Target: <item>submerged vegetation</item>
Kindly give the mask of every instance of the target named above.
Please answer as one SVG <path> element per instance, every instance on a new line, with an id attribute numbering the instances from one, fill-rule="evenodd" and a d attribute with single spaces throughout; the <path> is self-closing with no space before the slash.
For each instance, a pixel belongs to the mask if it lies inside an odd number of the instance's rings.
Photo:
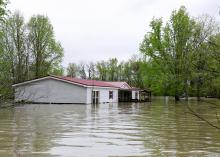
<path id="1" fill-rule="evenodd" d="M 92 79 L 110 81 L 125 81 L 134 86 L 144 88 L 150 88 L 154 95 L 174 96 L 177 101 L 182 96 L 186 97 L 191 96 L 197 96 L 198 100 L 203 96 L 220 97 L 220 31 L 218 23 L 212 18 L 207 15 L 202 17 L 196 18 L 191 17 L 187 12 L 186 8 L 181 6 L 179 10 L 173 11 L 168 22 L 164 23 L 161 18 L 154 18 L 150 24 L 150 31 L 145 35 L 140 47 L 140 54 L 132 56 L 128 61 L 118 61 L 117 58 L 112 58 L 106 61 L 91 62 L 69 63 L 65 74 L 65 70 L 61 65 L 64 54 L 62 46 L 55 38 L 53 27 L 48 17 L 41 15 L 33 15 L 26 24 L 24 18 L 20 12 L 10 13 L 6 11 L 6 1 L 0 1 L 0 80 L 0 100 L 12 98 L 13 92 L 11 88 L 12 84 L 49 75 L 62 75 L 66 74 L 72 77 L 79 77 L 85 79 Z"/>

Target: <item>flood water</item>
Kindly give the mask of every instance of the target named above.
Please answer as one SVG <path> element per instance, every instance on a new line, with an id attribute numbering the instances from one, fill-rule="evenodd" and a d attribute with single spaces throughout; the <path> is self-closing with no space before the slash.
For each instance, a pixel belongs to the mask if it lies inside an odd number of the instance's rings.
<path id="1" fill-rule="evenodd" d="M 0 157 L 18 156 L 33 157 L 49 157 L 53 156 L 72 157 L 76 156 L 83 157 L 92 156 L 96 157 L 115 156 L 173 156 L 199 156 L 197 157 L 206 156 L 211 157 L 220 156 L 220 130 L 211 127 L 201 120 L 190 114 L 188 109 L 184 103 L 175 104 L 171 101 L 167 102 L 163 100 L 154 100 L 150 103 L 128 103 L 110 104 L 88 105 L 54 105 L 32 104 L 20 105 L 14 108 L 6 109 L 0 109 Z M 188 102 L 192 109 L 201 114 L 210 121 L 217 124 L 216 113 L 220 113 L 220 108 L 206 103 Z"/>

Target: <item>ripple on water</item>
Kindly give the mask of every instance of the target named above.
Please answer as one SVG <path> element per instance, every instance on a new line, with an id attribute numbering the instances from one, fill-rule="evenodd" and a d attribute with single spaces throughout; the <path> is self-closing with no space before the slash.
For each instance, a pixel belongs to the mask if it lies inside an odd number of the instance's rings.
<path id="1" fill-rule="evenodd" d="M 8 110 L 0 110 L 0 156 L 15 156 L 20 153 L 24 156 L 91 156 L 183 156 L 216 156 L 220 154 L 220 132 L 212 128 L 205 123 L 186 113 L 187 109 L 184 105 L 164 104 L 164 101 L 154 101 L 150 104 L 133 103 L 113 104 L 101 104 L 97 106 L 89 105 L 26 105 Z M 209 117 L 211 121 L 214 120 L 212 115 L 213 111 L 210 108 L 206 110 L 201 110 L 204 115 Z M 196 109 L 196 104 L 190 104 Z M 220 112 L 216 107 L 214 112 Z"/>

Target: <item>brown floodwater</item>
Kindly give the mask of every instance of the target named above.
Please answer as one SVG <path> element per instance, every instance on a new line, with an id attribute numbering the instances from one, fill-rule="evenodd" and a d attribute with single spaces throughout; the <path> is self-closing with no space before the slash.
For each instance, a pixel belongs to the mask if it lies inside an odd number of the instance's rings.
<path id="1" fill-rule="evenodd" d="M 16 107 L 8 109 L 0 109 L 0 157 L 15 157 L 19 156 L 26 157 L 75 157 L 73 156 L 81 157 L 94 156 L 94 157 L 117 156 L 165 156 L 169 157 L 176 156 L 182 157 L 195 156 L 199 157 L 204 156 L 211 157 L 220 156 L 220 130 L 211 127 L 201 120 L 190 114 L 186 103 L 178 103 L 176 104 L 172 101 L 154 100 L 150 103 L 130 103 L 87 105 L 66 105 L 32 104 L 20 105 Z M 218 125 L 218 121 L 215 114 L 220 114 L 220 108 L 216 105 L 205 103 L 199 103 L 191 100 L 188 104 L 193 110 L 200 114 L 214 124 Z M 214 103 L 220 105 L 219 100 Z"/>

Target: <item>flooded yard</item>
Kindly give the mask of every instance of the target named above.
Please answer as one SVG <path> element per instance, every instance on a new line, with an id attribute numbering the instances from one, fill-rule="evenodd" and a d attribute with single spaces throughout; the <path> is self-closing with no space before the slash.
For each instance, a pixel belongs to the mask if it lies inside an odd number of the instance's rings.
<path id="1" fill-rule="evenodd" d="M 220 130 L 211 127 L 201 120 L 190 114 L 186 104 L 180 103 L 175 105 L 173 101 L 167 102 L 163 100 L 156 100 L 150 103 L 128 103 L 110 104 L 88 105 L 76 105 L 32 104 L 20 105 L 14 108 L 0 110 L 0 156 L 5 157 L 13 156 L 38 157 L 49 157 L 53 156 L 57 157 L 92 156 L 98 157 L 109 156 L 178 156 L 220 156 Z M 220 108 L 215 108 L 211 105 L 206 103 L 199 103 L 193 101 L 188 103 L 195 111 L 202 114 L 210 121 L 217 123 L 215 114 L 220 112 Z"/>

